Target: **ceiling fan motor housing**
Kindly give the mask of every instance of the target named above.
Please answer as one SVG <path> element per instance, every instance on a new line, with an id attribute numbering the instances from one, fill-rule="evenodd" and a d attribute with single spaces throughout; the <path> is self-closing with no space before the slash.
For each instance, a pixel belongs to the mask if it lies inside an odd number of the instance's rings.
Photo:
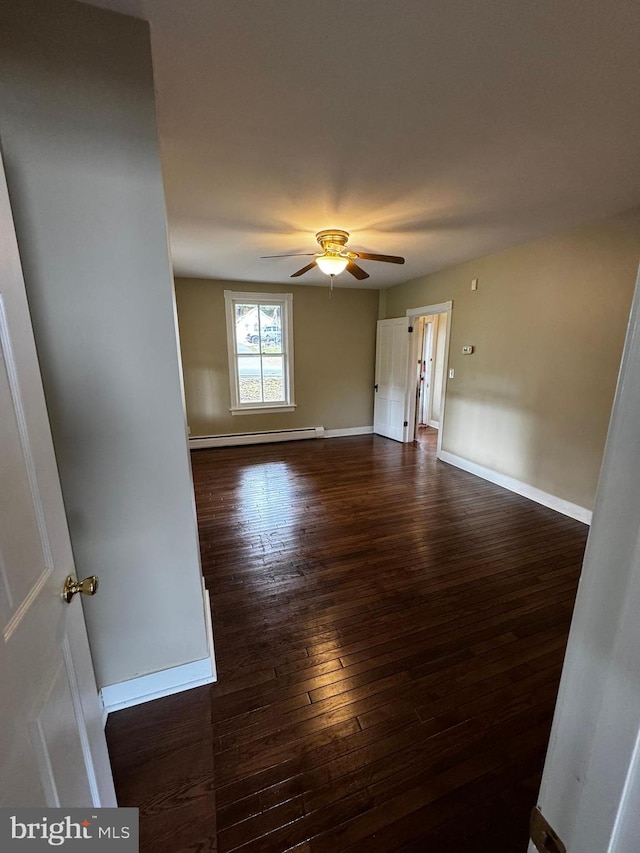
<path id="1" fill-rule="evenodd" d="M 330 229 L 321 231 L 316 234 L 317 240 L 324 252 L 335 253 L 339 254 L 344 248 L 349 238 L 349 233 L 339 229 Z"/>

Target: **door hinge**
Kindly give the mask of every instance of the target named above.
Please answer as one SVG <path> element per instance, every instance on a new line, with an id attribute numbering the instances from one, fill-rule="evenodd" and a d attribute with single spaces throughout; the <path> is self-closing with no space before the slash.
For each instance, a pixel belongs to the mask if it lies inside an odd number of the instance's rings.
<path id="1" fill-rule="evenodd" d="M 406 427 L 408 426 L 408 421 L 404 421 L 403 426 Z"/>
<path id="2" fill-rule="evenodd" d="M 539 808 L 535 807 L 531 812 L 530 825 L 530 838 L 539 853 L 566 853 L 566 847 L 542 814 Z"/>
<path id="3" fill-rule="evenodd" d="M 414 331 L 414 327 L 413 326 L 409 326 L 408 328 L 408 332 L 411 333 Z"/>

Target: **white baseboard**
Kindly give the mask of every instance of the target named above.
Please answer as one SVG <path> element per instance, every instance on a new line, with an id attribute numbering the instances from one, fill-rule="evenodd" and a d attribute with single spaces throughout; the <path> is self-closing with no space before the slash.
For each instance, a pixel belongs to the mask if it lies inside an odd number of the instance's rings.
<path id="1" fill-rule="evenodd" d="M 591 524 L 592 512 L 585 508 L 545 492 L 537 488 L 511 477 L 489 469 L 451 453 L 441 450 L 438 454 L 438 459 L 475 475 L 570 517 L 587 524 Z"/>
<path id="2" fill-rule="evenodd" d="M 325 437 L 325 429 L 321 426 L 301 429 L 278 430 L 259 432 L 190 437 L 189 442 L 190 449 L 198 449 L 228 446 L 235 446 L 321 438 Z"/>
<path id="3" fill-rule="evenodd" d="M 363 427 L 343 428 L 341 429 L 325 430 L 324 435 L 325 438 L 345 437 L 350 436 L 373 434 L 373 426 L 361 426 Z"/>
<path id="4" fill-rule="evenodd" d="M 136 678 L 123 682 L 103 687 L 100 692 L 105 709 L 108 713 L 130 707 L 197 687 L 212 683 L 215 679 L 211 657 L 189 663 Z"/>
<path id="5" fill-rule="evenodd" d="M 190 449 L 200 449 L 227 446 L 234 446 L 319 438 L 331 438 L 373 434 L 373 426 L 366 426 L 327 430 L 322 426 L 303 429 L 281 430 L 277 431 L 190 437 L 189 442 Z"/>

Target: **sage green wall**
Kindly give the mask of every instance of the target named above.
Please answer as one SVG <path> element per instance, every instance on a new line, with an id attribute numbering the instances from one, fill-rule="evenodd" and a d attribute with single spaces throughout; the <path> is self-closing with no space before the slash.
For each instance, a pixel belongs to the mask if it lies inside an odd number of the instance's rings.
<path id="1" fill-rule="evenodd" d="M 335 429 L 369 426 L 373 423 L 373 396 L 376 322 L 378 314 L 378 292 L 373 290 L 335 288 L 330 298 L 329 287 L 274 285 L 178 278 L 175 282 L 188 422 L 192 436 L 199 436 L 319 426 Z M 231 416 L 224 294 L 225 289 L 244 292 L 293 293 L 293 305 L 295 400 L 297 405 L 296 412 Z"/>
<path id="2" fill-rule="evenodd" d="M 406 309 L 453 300 L 452 324 L 449 366 L 455 369 L 455 379 L 447 381 L 442 449 L 586 508 L 592 508 L 640 254 L 640 210 L 635 210 L 571 232 L 544 239 L 438 272 L 387 290 L 380 301 L 381 317 L 404 316 Z M 476 347 L 473 355 L 461 355 L 465 344 Z M 471 279 L 478 277 L 478 291 L 471 291 Z"/>

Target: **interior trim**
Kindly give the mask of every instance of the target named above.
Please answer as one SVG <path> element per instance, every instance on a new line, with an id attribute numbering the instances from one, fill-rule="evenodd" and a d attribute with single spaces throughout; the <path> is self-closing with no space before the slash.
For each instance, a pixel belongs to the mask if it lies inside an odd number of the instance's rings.
<path id="1" fill-rule="evenodd" d="M 332 438 L 353 436 L 371 434 L 373 433 L 373 425 L 367 426 L 325 430 L 324 435 L 325 438 Z"/>
<path id="2" fill-rule="evenodd" d="M 104 687 L 99 691 L 107 714 L 113 712 L 214 682 L 216 678 L 213 670 L 211 658 L 206 658 Z"/>
<path id="3" fill-rule="evenodd" d="M 535 487 L 504 474 L 497 472 L 443 450 L 437 453 L 438 459 L 482 478 L 563 514 L 586 524 L 591 524 L 592 511 L 580 506 L 545 492 Z"/>

